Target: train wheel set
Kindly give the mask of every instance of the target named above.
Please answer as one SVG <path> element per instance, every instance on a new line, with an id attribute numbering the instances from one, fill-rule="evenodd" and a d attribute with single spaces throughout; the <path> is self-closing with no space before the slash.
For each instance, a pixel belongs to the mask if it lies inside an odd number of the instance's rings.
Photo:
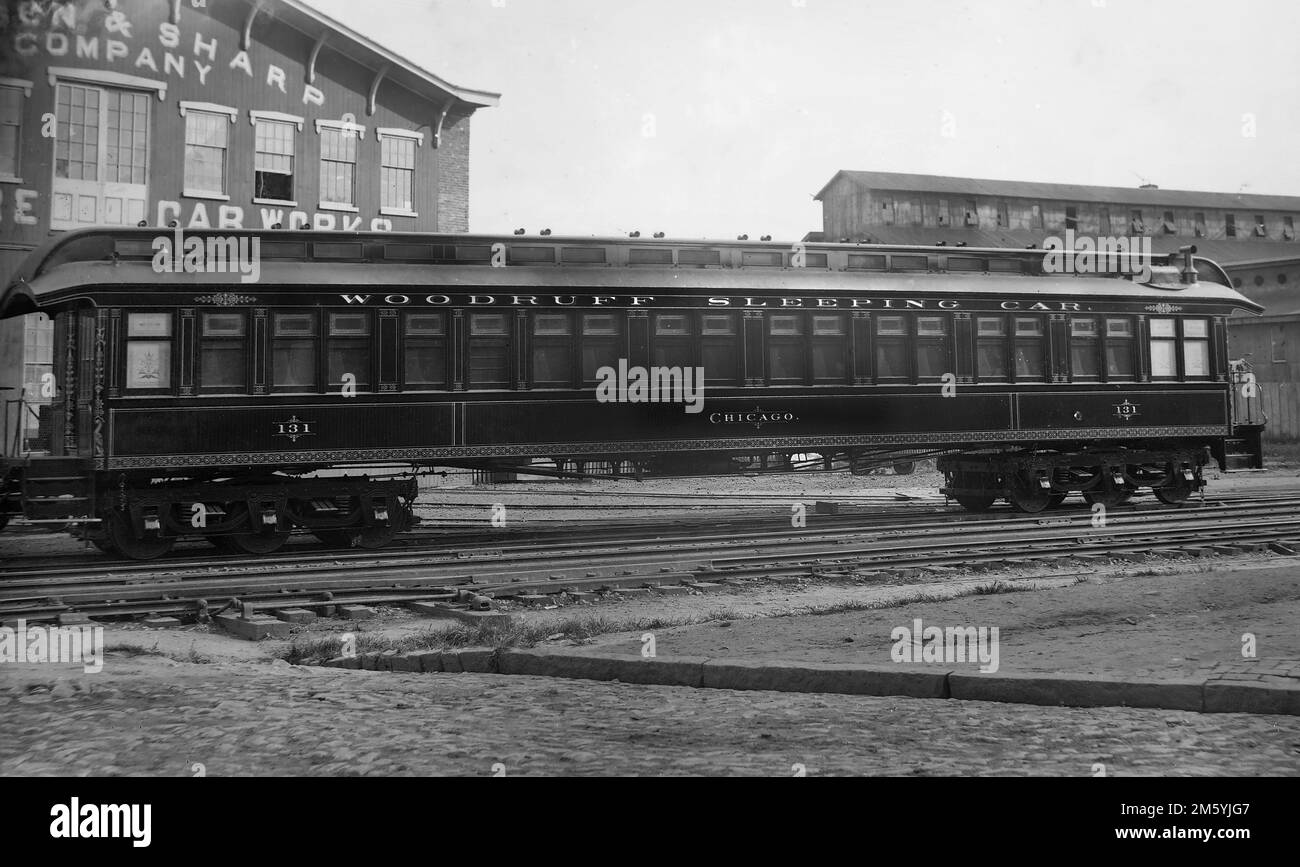
<path id="1" fill-rule="evenodd" d="M 1017 511 L 1033 514 L 1059 506 L 1073 493 L 1080 493 L 1088 504 L 1112 507 L 1125 503 L 1142 488 L 1149 488 L 1164 505 L 1179 505 L 1204 488 L 1203 469 L 1210 458 L 1205 451 L 1171 450 L 1118 450 L 1107 452 L 1026 452 L 945 457 L 937 463 L 947 482 L 941 492 L 972 512 L 986 511 L 1003 498 Z"/>
<path id="2" fill-rule="evenodd" d="M 417 493 L 414 480 L 374 481 L 364 477 L 331 479 L 264 479 L 133 486 L 120 476 L 116 488 L 111 485 L 99 499 L 98 521 L 89 523 L 86 536 L 100 550 L 134 560 L 151 560 L 167 555 L 181 538 L 204 538 L 220 550 L 249 555 L 270 555 L 284 546 L 295 528 L 306 529 L 329 547 L 374 549 L 385 546 L 413 523 L 411 506 Z"/>

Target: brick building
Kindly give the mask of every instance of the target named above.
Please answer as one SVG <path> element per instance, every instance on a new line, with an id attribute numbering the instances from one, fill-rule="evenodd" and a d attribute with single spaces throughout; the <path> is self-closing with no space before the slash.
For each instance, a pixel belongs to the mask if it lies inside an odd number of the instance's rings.
<path id="1" fill-rule="evenodd" d="M 455 86 L 296 0 L 0 0 L 0 286 L 26 254 L 58 232 L 94 225 L 274 228 L 464 232 L 468 230 L 470 120 L 477 109 L 497 104 L 498 94 Z M 42 376 L 52 368 L 50 326 L 41 316 L 0 323 L 0 389 L 0 401 L 16 401 L 20 389 L 39 402 Z M 35 414 L 23 415 L 24 438 L 35 435 Z M 12 436 L 16 407 L 11 406 L 7 435 Z"/>

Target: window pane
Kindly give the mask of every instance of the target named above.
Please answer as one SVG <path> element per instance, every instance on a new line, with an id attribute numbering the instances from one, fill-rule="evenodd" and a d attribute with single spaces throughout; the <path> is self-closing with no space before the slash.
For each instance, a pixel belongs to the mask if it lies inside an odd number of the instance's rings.
<path id="1" fill-rule="evenodd" d="M 200 355 L 200 385 L 205 388 L 227 388 L 242 391 L 246 385 L 246 355 L 243 341 L 222 341 L 202 344 Z"/>
<path id="2" fill-rule="evenodd" d="M 597 377 L 597 371 L 602 367 L 616 368 L 620 357 L 614 340 L 588 340 L 583 342 L 582 355 L 584 381 L 594 381 Z"/>
<path id="3" fill-rule="evenodd" d="M 1007 380 L 1007 351 L 1005 343 L 998 341 L 980 341 L 977 348 L 978 360 L 978 374 L 981 380 Z"/>
<path id="4" fill-rule="evenodd" d="M 405 372 L 405 382 L 408 387 L 418 387 L 423 386 L 444 387 L 446 382 L 446 349 L 444 341 L 424 338 L 407 339 L 404 350 Z"/>
<path id="5" fill-rule="evenodd" d="M 610 314 L 583 315 L 583 335 L 602 335 L 609 336 L 619 334 L 618 323 L 615 316 Z"/>
<path id="6" fill-rule="evenodd" d="M 347 313 L 343 314 L 331 313 L 329 319 L 329 335 L 334 336 L 367 336 L 370 332 L 370 319 L 368 314 L 362 313 Z"/>
<path id="7" fill-rule="evenodd" d="M 316 318 L 314 314 L 306 313 L 295 313 L 291 314 L 277 313 L 274 317 L 274 336 L 314 336 L 316 332 Z"/>
<path id="8" fill-rule="evenodd" d="M 1131 320 L 1127 319 L 1107 319 L 1107 332 L 1108 336 L 1123 337 L 1131 337 L 1133 334 L 1133 324 Z"/>
<path id="9" fill-rule="evenodd" d="M 508 322 L 506 314 L 471 313 L 470 322 L 470 335 L 475 336 L 508 336 Z"/>
<path id="10" fill-rule="evenodd" d="M 273 349 L 273 385 L 278 389 L 291 389 L 312 390 L 316 389 L 316 345 L 315 340 L 276 340 Z"/>
<path id="11" fill-rule="evenodd" d="M 1041 319 L 1037 318 L 1017 318 L 1015 322 L 1017 336 L 1043 336 L 1043 323 Z"/>
<path id="12" fill-rule="evenodd" d="M 844 317 L 839 315 L 822 316 L 817 314 L 813 319 L 813 336 L 841 336 L 846 334 Z"/>
<path id="13" fill-rule="evenodd" d="M 159 337 L 172 336 L 172 315 L 168 313 L 130 313 L 128 317 L 128 337 Z"/>
<path id="14" fill-rule="evenodd" d="M 909 375 L 907 361 L 906 346 L 899 342 L 892 341 L 877 344 L 877 377 L 882 378 L 905 378 Z"/>
<path id="15" fill-rule="evenodd" d="M 702 361 L 706 382 L 714 382 L 735 383 L 739 377 L 739 355 L 734 341 L 713 341 L 705 340 L 702 350 Z"/>
<path id="16" fill-rule="evenodd" d="M 815 380 L 843 380 L 846 375 L 845 353 L 843 343 L 839 341 L 815 341 L 813 347 L 813 374 Z"/>
<path id="17" fill-rule="evenodd" d="M 406 335 L 445 336 L 445 317 L 441 314 L 406 314 Z"/>
<path id="18" fill-rule="evenodd" d="M 803 334 L 803 317 L 799 315 L 773 315 L 769 321 L 769 333 L 774 336 L 797 336 Z"/>
<path id="19" fill-rule="evenodd" d="M 203 313 L 202 318 L 202 334 L 206 337 L 214 336 L 235 337 L 246 336 L 246 321 L 243 314 L 225 314 Z"/>
<path id="20" fill-rule="evenodd" d="M 1208 337 L 1208 324 L 1207 320 L 1196 320 L 1190 319 L 1184 321 L 1184 336 L 1187 338 L 1204 338 Z"/>
<path id="21" fill-rule="evenodd" d="M 1163 377 L 1167 378 L 1176 376 L 1175 355 L 1175 342 L 1171 340 L 1151 340 L 1151 347 L 1152 377 Z"/>
<path id="22" fill-rule="evenodd" d="M 1171 338 L 1175 336 L 1175 320 L 1171 319 L 1152 319 L 1150 322 L 1150 333 L 1152 337 L 1166 337 Z"/>
<path id="23" fill-rule="evenodd" d="M 1072 318 L 1071 323 L 1071 334 L 1075 337 L 1094 337 L 1098 334 L 1097 321 L 1093 319 Z"/>
<path id="24" fill-rule="evenodd" d="M 1189 340 L 1184 343 L 1184 371 L 1186 377 L 1202 377 L 1209 376 L 1209 342 L 1202 340 Z"/>
<path id="25" fill-rule="evenodd" d="M 171 343 L 166 341 L 127 341 L 127 389 L 170 389 L 171 358 Z"/>
<path id="26" fill-rule="evenodd" d="M 706 335 L 733 335 L 737 333 L 735 316 L 730 315 L 704 315 L 702 333 Z"/>
<path id="27" fill-rule="evenodd" d="M 566 314 L 537 314 L 534 319 L 534 335 L 571 335 L 570 317 Z"/>
<path id="28" fill-rule="evenodd" d="M 1032 342 L 1016 341 L 1016 370 L 1017 378 L 1030 380 L 1042 378 L 1044 373 L 1044 357 L 1043 348 L 1040 342 Z"/>
<path id="29" fill-rule="evenodd" d="M 656 315 L 656 335 L 663 336 L 690 336 L 689 321 L 687 315 Z"/>
<path id="30" fill-rule="evenodd" d="M 918 376 L 936 378 L 952 372 L 948 359 L 947 347 L 940 341 L 921 341 L 917 347 Z"/>
<path id="31" fill-rule="evenodd" d="M 883 316 L 878 319 L 877 326 L 877 333 L 881 335 L 901 335 L 906 334 L 905 319 L 901 316 Z"/>
<path id="32" fill-rule="evenodd" d="M 330 386 L 343 386 L 343 376 L 350 373 L 355 379 L 355 384 L 358 389 L 368 388 L 370 381 L 370 347 L 366 341 L 352 340 L 340 341 L 330 340 L 328 352 L 328 371 Z"/>
<path id="33" fill-rule="evenodd" d="M 1076 377 L 1095 377 L 1099 375 L 1098 345 L 1091 342 L 1073 344 L 1071 348 L 1071 359 L 1072 371 Z"/>
<path id="34" fill-rule="evenodd" d="M 652 362 L 655 366 L 666 367 L 684 367 L 693 366 L 693 358 L 692 345 L 684 341 L 660 341 L 655 344 L 652 356 Z"/>
<path id="35" fill-rule="evenodd" d="M 804 347 L 801 342 L 789 342 L 783 341 L 775 343 L 770 346 L 770 375 L 773 380 L 793 379 L 802 381 L 805 377 L 805 356 Z"/>
<path id="36" fill-rule="evenodd" d="M 918 336 L 941 336 L 946 335 L 946 320 L 940 317 L 918 317 Z"/>
<path id="37" fill-rule="evenodd" d="M 571 384 L 573 378 L 572 367 L 572 348 L 567 342 L 553 341 L 546 341 L 534 345 L 533 356 L 533 381 L 538 384 Z"/>
<path id="38" fill-rule="evenodd" d="M 1109 378 L 1116 379 L 1133 378 L 1134 369 L 1132 345 L 1129 341 L 1115 343 L 1109 343 L 1106 348 L 1107 360 L 1107 374 Z"/>
<path id="39" fill-rule="evenodd" d="M 1007 324 L 1005 318 L 978 318 L 978 335 L 982 337 L 995 336 L 1005 336 L 1007 333 Z"/>

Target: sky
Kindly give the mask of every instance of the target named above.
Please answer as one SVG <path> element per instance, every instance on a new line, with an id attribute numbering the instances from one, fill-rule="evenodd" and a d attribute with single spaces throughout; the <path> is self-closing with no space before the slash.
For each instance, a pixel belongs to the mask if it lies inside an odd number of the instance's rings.
<path id="1" fill-rule="evenodd" d="M 1295 43 L 1300 6 L 1279 0 L 775 0 L 307 0 L 326 14 L 456 85 L 502 93 L 501 103 L 475 114 L 471 133 L 470 230 L 506 234 L 517 228 L 577 235 L 667 232 L 669 237 L 773 236 L 792 242 L 821 227 L 820 205 L 812 198 L 839 169 L 908 172 L 1028 181 L 1133 186 L 1149 181 L 1165 188 L 1300 196 L 1300 52 Z"/>

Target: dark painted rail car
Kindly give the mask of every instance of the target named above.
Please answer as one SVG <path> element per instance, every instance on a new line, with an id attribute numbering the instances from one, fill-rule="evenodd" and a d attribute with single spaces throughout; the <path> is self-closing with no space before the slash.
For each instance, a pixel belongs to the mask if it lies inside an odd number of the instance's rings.
<path id="1" fill-rule="evenodd" d="M 55 318 L 57 374 L 52 455 L 11 460 L 0 510 L 35 520 L 87 520 L 99 545 L 133 556 L 158 556 L 182 535 L 204 536 L 240 550 L 273 551 L 294 527 L 306 527 L 331 544 L 381 545 L 407 525 L 414 483 L 337 474 L 368 466 L 519 468 L 544 459 L 559 473 L 591 461 L 616 461 L 642 476 L 782 464 L 810 452 L 863 465 L 939 455 L 949 496 L 976 510 L 1003 498 L 1032 513 L 1079 491 L 1095 502 L 1118 503 L 1143 486 L 1176 503 L 1200 489 L 1203 464 L 1258 445 L 1257 415 L 1235 381 L 1225 330 L 1229 313 L 1260 308 L 1229 287 L 1216 264 L 1186 254 L 1155 260 L 1148 278 L 1043 273 L 1043 251 L 834 245 L 286 232 L 165 233 L 145 229 L 72 233 L 35 254 L 0 300 L 0 316 L 42 310 Z M 166 254 L 189 244 L 191 269 Z"/>

